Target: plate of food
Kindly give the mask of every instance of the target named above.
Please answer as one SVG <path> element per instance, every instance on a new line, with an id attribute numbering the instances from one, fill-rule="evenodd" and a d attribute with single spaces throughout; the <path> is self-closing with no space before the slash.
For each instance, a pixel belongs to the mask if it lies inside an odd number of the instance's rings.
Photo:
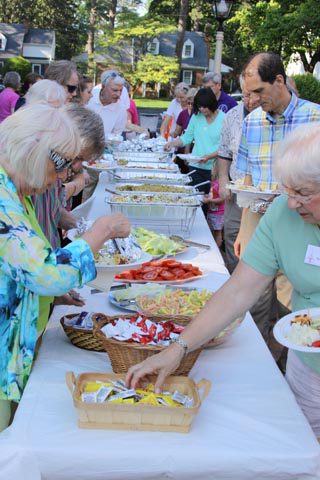
<path id="1" fill-rule="evenodd" d="M 141 296 L 156 296 L 166 291 L 172 292 L 173 287 L 170 288 L 163 284 L 151 283 L 146 283 L 144 284 L 130 284 L 114 285 L 110 291 L 108 295 L 109 302 L 114 306 L 118 308 L 123 309 L 130 311 L 139 311 L 138 306 L 136 300 Z"/>
<path id="2" fill-rule="evenodd" d="M 94 171 L 99 172 L 111 170 L 118 168 L 118 164 L 112 160 L 99 159 L 92 162 L 84 162 L 82 163 L 83 167 L 87 169 L 89 171 Z"/>
<path id="3" fill-rule="evenodd" d="M 174 259 L 166 259 L 162 260 L 154 260 L 142 264 L 140 268 L 123 271 L 115 276 L 115 281 L 133 283 L 141 283 L 152 282 L 169 284 L 173 284 L 189 282 L 203 277 L 203 273 L 198 267 L 188 263 L 183 263 L 179 262 Z"/>
<path id="4" fill-rule="evenodd" d="M 143 250 L 148 253 L 156 257 L 162 255 L 167 255 L 174 256 L 182 253 L 186 251 L 188 247 L 182 243 L 178 241 L 173 240 L 168 236 L 163 234 L 159 234 L 153 231 L 146 229 L 142 227 L 137 227 L 132 232 L 137 241 Z"/>
<path id="5" fill-rule="evenodd" d="M 229 183 L 226 187 L 233 193 L 237 195 L 237 204 L 241 207 L 247 208 L 254 206 L 255 202 L 272 200 L 273 197 L 282 194 L 278 187 L 278 183 L 266 184 L 267 185 L 262 184 L 258 187 L 251 185 L 244 185 L 241 180 L 239 181 Z"/>
<path id="6" fill-rule="evenodd" d="M 291 349 L 303 352 L 316 353 L 320 353 L 320 308 L 312 308 L 293 312 L 280 319 L 274 327 L 273 332 L 276 339 L 279 343 Z"/>
<path id="7" fill-rule="evenodd" d="M 114 248 L 112 240 L 109 240 L 99 252 L 94 255 L 96 268 L 99 269 L 103 269 L 105 268 L 111 271 L 118 272 L 125 271 L 129 268 L 135 268 L 151 260 L 153 257 L 149 254 L 145 252 L 141 251 L 139 255 L 133 255 L 125 252 L 121 253 Z"/>
<path id="8" fill-rule="evenodd" d="M 116 272 L 136 267 L 148 261 L 152 260 L 153 256 L 143 250 L 137 242 L 134 236 L 131 234 L 126 238 L 119 238 L 111 240 L 108 240 L 95 256 L 96 269 L 106 268 Z M 68 238 L 73 241 L 79 238 L 90 228 L 94 221 L 81 219 L 78 223 L 77 227 L 68 231 Z"/>

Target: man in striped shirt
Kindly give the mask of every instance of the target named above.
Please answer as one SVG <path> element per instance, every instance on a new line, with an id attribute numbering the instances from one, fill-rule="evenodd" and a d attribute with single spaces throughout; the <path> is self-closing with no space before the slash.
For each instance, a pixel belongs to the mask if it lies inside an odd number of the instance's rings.
<path id="1" fill-rule="evenodd" d="M 240 144 L 237 158 L 236 167 L 245 174 L 244 184 L 258 186 L 262 188 L 270 188 L 278 181 L 274 177 L 273 166 L 274 153 L 278 143 L 291 131 L 303 124 L 307 125 L 312 122 L 320 122 L 320 106 L 299 98 L 286 87 L 286 75 L 283 63 L 277 54 L 269 52 L 255 54 L 243 69 L 246 90 L 252 98 L 259 100 L 261 106 L 252 112 L 244 119 Z M 240 256 L 248 243 L 261 217 L 261 213 L 254 213 L 247 209 L 243 209 L 240 231 L 235 244 L 235 253 Z M 264 307 L 257 309 L 263 313 L 253 317 L 265 338 L 269 329 L 270 310 L 272 309 L 272 298 L 264 295 Z M 290 309 L 291 289 L 285 281 L 277 293 L 279 302 Z"/>

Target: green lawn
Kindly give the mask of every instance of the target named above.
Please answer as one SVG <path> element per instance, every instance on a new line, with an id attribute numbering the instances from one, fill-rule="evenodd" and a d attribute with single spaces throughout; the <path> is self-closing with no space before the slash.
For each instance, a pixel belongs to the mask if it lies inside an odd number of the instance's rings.
<path id="1" fill-rule="evenodd" d="M 171 100 L 167 99 L 161 99 L 141 98 L 135 98 L 134 96 L 134 100 L 138 108 L 153 108 L 166 109 L 168 106 Z"/>

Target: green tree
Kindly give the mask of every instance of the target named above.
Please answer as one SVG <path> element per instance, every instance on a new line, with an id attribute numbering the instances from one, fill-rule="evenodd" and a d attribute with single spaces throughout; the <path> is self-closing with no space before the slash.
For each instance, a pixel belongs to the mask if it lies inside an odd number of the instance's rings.
<path id="1" fill-rule="evenodd" d="M 151 54 L 145 54 L 137 63 L 136 69 L 131 76 L 130 81 L 135 85 L 143 83 L 147 83 L 154 82 L 164 84 L 168 84 L 172 79 L 176 78 L 179 70 L 179 66 L 178 62 L 176 58 L 168 57 L 159 55 L 155 56 Z"/>
<path id="2" fill-rule="evenodd" d="M 235 15 L 229 21 L 238 25 L 237 32 L 243 45 L 254 51 L 265 50 L 272 50 L 278 52 L 285 61 L 289 61 L 292 54 L 298 53 L 304 65 L 306 71 L 312 72 L 316 63 L 320 60 L 320 40 L 319 33 L 320 17 L 319 0 L 301 0 L 298 2 L 293 2 L 289 0 L 271 0 L 269 1 L 245 2 L 237 11 Z"/>
<path id="3" fill-rule="evenodd" d="M 320 103 L 320 82 L 311 74 L 310 73 L 303 75 L 297 75 L 293 76 L 294 80 L 295 80 L 298 91 L 301 98 L 311 101 L 315 103 Z"/>
<path id="4" fill-rule="evenodd" d="M 145 55 L 148 53 L 150 42 L 156 37 L 165 32 L 167 33 L 176 31 L 176 27 L 169 23 L 155 19 L 150 18 L 148 15 L 140 17 L 134 12 L 127 13 L 126 15 L 120 14 L 118 16 L 118 26 L 114 28 L 111 32 L 101 37 L 99 43 L 100 48 L 123 44 L 129 45 L 133 52 L 133 67 L 135 68 L 136 63 Z"/>
<path id="5" fill-rule="evenodd" d="M 5 73 L 9 71 L 15 71 L 20 74 L 22 80 L 24 80 L 25 76 L 29 73 L 31 72 L 32 68 L 30 61 L 20 56 L 16 57 L 13 57 L 7 60 L 3 68 L 3 73 Z"/>

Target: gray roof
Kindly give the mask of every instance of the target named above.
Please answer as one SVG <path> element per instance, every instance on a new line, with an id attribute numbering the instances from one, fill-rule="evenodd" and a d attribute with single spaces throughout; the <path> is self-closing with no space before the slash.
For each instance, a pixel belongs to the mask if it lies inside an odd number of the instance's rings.
<path id="1" fill-rule="evenodd" d="M 34 44 L 51 45 L 54 41 L 55 34 L 54 30 L 44 29 L 30 28 L 26 34 L 24 39 L 24 43 L 29 44 Z"/>
<path id="2" fill-rule="evenodd" d="M 54 30 L 44 29 L 40 29 L 32 28 L 28 29 L 26 25 L 20 24 L 12 24 L 0 23 L 0 32 L 6 37 L 7 41 L 6 47 L 5 51 L 0 51 L 0 58 L 8 58 L 18 56 L 22 56 L 23 50 L 23 44 L 27 43 L 40 44 L 53 45 L 55 33 Z"/>
<path id="3" fill-rule="evenodd" d="M 199 32 L 185 32 L 184 42 L 189 39 L 194 43 L 194 54 L 193 58 L 183 58 L 181 66 L 182 69 L 208 69 L 208 49 L 203 33 Z M 132 64 L 132 47 L 131 42 L 120 42 L 119 44 L 108 47 L 101 48 L 97 48 L 95 52 L 95 60 L 99 63 L 107 63 Z M 177 33 L 170 34 L 162 34 L 157 37 L 160 43 L 159 48 L 159 54 L 165 56 L 174 57 L 177 38 Z M 83 62 L 88 62 L 88 55 L 84 53 L 73 58 L 73 60 Z"/>
<path id="4" fill-rule="evenodd" d="M 191 40 L 194 45 L 194 53 L 193 58 L 182 58 L 181 68 L 189 68 L 193 69 L 198 68 L 208 69 L 208 48 L 203 33 L 199 32 L 185 32 L 184 42 L 187 40 Z M 177 33 L 165 33 L 159 35 L 158 39 L 160 43 L 159 48 L 159 54 L 162 55 L 171 57 L 175 56 L 175 50 L 177 38 Z"/>
<path id="5" fill-rule="evenodd" d="M 98 63 L 121 64 L 132 64 L 132 47 L 130 43 L 122 42 L 117 45 L 115 45 L 103 48 L 97 48 L 94 53 L 95 61 Z M 86 51 L 81 54 L 73 57 L 72 60 L 78 62 L 88 62 L 88 55 Z"/>
<path id="6" fill-rule="evenodd" d="M 18 24 L 12 24 L 0 23 L 0 32 L 5 36 L 7 40 L 6 49 L 5 51 L 0 51 L 0 58 L 5 58 L 17 56 L 22 55 L 23 41 L 24 39 L 25 29 L 24 25 Z"/>

